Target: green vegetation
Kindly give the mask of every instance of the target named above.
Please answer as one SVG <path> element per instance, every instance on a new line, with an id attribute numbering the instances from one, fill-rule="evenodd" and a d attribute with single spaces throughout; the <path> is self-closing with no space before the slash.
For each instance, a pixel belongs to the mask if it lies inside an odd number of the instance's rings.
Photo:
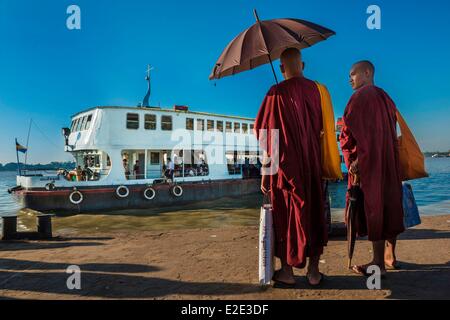
<path id="1" fill-rule="evenodd" d="M 20 166 L 21 170 L 56 170 L 62 168 L 66 169 L 70 169 L 70 170 L 75 168 L 75 162 L 52 162 L 48 164 L 27 164 L 26 166 L 22 163 L 20 163 Z M 0 171 L 17 171 L 17 163 L 8 163 L 6 164 L 0 164 Z"/>

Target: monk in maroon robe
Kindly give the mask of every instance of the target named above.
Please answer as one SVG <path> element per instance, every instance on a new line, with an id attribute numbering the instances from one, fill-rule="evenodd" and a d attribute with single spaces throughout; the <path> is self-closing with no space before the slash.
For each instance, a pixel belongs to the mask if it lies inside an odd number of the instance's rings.
<path id="1" fill-rule="evenodd" d="M 271 161 L 269 165 L 277 170 L 268 174 L 263 173 L 261 190 L 266 194 L 270 194 L 273 208 L 273 217 L 275 236 L 275 255 L 281 260 L 282 268 L 274 274 L 275 285 L 293 287 L 295 283 L 293 267 L 302 268 L 306 267 L 306 258 L 309 257 L 307 280 L 313 286 L 321 283 L 323 276 L 319 271 L 319 260 L 327 241 L 327 233 L 324 208 L 323 193 L 320 138 L 322 129 L 322 114 L 320 93 L 314 81 L 304 78 L 300 50 L 289 48 L 281 56 L 281 68 L 285 81 L 272 87 L 267 94 L 261 106 L 255 122 L 255 134 Z M 274 147 L 275 142 L 271 134 L 272 130 L 278 130 L 278 145 Z M 262 142 L 264 129 L 267 133 L 267 144 Z M 271 154 L 275 150 L 279 155 Z"/>
<path id="2" fill-rule="evenodd" d="M 357 232 L 359 236 L 367 236 L 373 244 L 373 259 L 369 264 L 360 266 L 353 266 L 352 270 L 358 273 L 367 275 L 367 268 L 371 265 L 379 266 L 383 276 L 386 271 L 385 265 L 395 265 L 395 249 L 396 237 L 404 231 L 402 201 L 402 188 L 399 164 L 398 142 L 396 127 L 396 106 L 387 93 L 374 85 L 374 75 L 375 69 L 372 63 L 368 61 L 361 61 L 353 66 L 350 72 L 350 82 L 355 92 L 351 98 L 345 110 L 343 119 L 344 124 L 340 138 L 340 142 L 345 161 L 349 171 L 349 186 L 354 182 L 359 184 L 362 190 L 364 202 L 362 216 L 364 223 L 357 226 Z"/>

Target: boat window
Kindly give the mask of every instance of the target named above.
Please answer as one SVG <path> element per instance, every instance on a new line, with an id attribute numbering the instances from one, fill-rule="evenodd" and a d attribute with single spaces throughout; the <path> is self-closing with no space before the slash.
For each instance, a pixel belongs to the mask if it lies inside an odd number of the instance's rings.
<path id="1" fill-rule="evenodd" d="M 79 131 L 81 130 L 81 126 L 83 118 L 80 117 L 78 120 L 77 127 L 76 125 L 76 130 L 74 131 Z"/>
<path id="2" fill-rule="evenodd" d="M 78 118 L 74 120 L 73 130 L 71 131 L 76 132 L 78 123 L 79 118 L 78 120 Z"/>
<path id="3" fill-rule="evenodd" d="M 181 172 L 180 175 L 182 174 L 186 177 L 205 176 L 209 176 L 209 168 L 204 150 L 184 150 L 183 155 L 183 159 L 182 164 L 180 167 Z"/>
<path id="4" fill-rule="evenodd" d="M 243 123 L 242 126 L 242 133 L 244 133 L 244 134 L 248 133 L 248 125 L 247 123 Z"/>
<path id="5" fill-rule="evenodd" d="M 240 133 L 240 123 L 235 122 L 234 125 L 234 132 L 236 133 Z"/>
<path id="6" fill-rule="evenodd" d="M 161 129 L 165 131 L 169 131 L 172 130 L 172 116 L 162 116 L 161 119 Z"/>
<path id="7" fill-rule="evenodd" d="M 84 125 L 84 130 L 86 130 L 90 129 L 90 127 L 92 119 L 92 115 L 88 115 L 87 118 L 87 120 L 85 126 Z"/>
<path id="8" fill-rule="evenodd" d="M 80 120 L 79 129 L 79 131 L 83 131 L 85 129 L 83 129 L 85 125 L 86 119 L 85 115 L 84 118 L 83 116 Z"/>
<path id="9" fill-rule="evenodd" d="M 207 120 L 207 130 L 210 131 L 214 131 L 214 120 Z"/>
<path id="10" fill-rule="evenodd" d="M 144 121 L 144 128 L 147 130 L 156 130 L 156 115 L 154 114 L 145 114 Z"/>
<path id="11" fill-rule="evenodd" d="M 254 124 L 250 124 L 250 130 L 252 134 L 254 129 Z"/>
<path id="12" fill-rule="evenodd" d="M 217 121 L 217 129 L 219 132 L 223 132 L 223 121 Z"/>
<path id="13" fill-rule="evenodd" d="M 194 130 L 194 119 L 192 118 L 186 118 L 186 129 L 189 130 Z"/>
<path id="14" fill-rule="evenodd" d="M 160 159 L 159 155 L 160 156 L 159 152 L 151 152 L 151 156 L 150 159 L 151 165 L 159 165 L 160 163 Z"/>
<path id="15" fill-rule="evenodd" d="M 80 128 L 80 131 L 84 131 L 86 127 L 87 120 L 87 116 L 84 116 L 83 119 L 82 124 Z"/>
<path id="16" fill-rule="evenodd" d="M 204 131 L 204 120 L 202 119 L 197 119 L 197 130 L 202 131 Z"/>
<path id="17" fill-rule="evenodd" d="M 89 129 L 90 129 L 92 121 L 92 115 L 89 115 L 88 118 L 86 126 L 87 131 Z"/>
<path id="18" fill-rule="evenodd" d="M 74 132 L 75 124 L 76 124 L 76 120 L 73 120 L 71 123 L 71 127 L 70 128 L 71 132 Z"/>
<path id="19" fill-rule="evenodd" d="M 227 165 L 228 171 L 230 175 L 237 175 L 241 174 L 241 165 L 239 162 L 238 152 L 236 151 L 229 151 L 227 152 L 226 153 Z"/>
<path id="20" fill-rule="evenodd" d="M 232 123 L 230 122 L 226 122 L 226 132 L 232 132 Z"/>
<path id="21" fill-rule="evenodd" d="M 105 153 L 98 150 L 90 150 L 86 151 L 78 151 L 73 154 L 76 164 L 74 170 L 59 170 L 57 174 L 65 179 L 69 181 L 96 181 L 100 180 L 108 175 L 110 171 L 111 167 L 111 162 L 109 156 Z M 82 118 L 80 118 L 78 122 L 81 122 Z"/>
<path id="22" fill-rule="evenodd" d="M 127 113 L 127 124 L 126 122 L 127 129 L 138 129 L 139 127 L 139 115 L 135 113 Z"/>
<path id="23" fill-rule="evenodd" d="M 245 179 L 247 178 L 260 177 L 260 173 L 261 165 L 257 152 L 241 151 L 234 150 L 236 151 L 226 151 L 226 158 L 229 175 L 241 175 Z"/>

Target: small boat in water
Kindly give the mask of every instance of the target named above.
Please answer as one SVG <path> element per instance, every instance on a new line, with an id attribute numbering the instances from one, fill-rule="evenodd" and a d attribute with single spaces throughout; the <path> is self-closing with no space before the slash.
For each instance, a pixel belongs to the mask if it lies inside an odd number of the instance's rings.
<path id="1" fill-rule="evenodd" d="M 258 142 L 253 133 L 253 119 L 249 118 L 190 111 L 187 106 L 176 106 L 172 109 L 147 106 L 150 89 L 150 78 L 148 74 L 149 90 L 143 104 L 136 107 L 97 106 L 80 112 L 72 116 L 71 128 L 62 128 L 65 139 L 65 151 L 74 155 L 76 166 L 72 171 L 60 170 L 55 174 L 32 174 L 22 173 L 17 176 L 17 187 L 10 190 L 25 207 L 44 212 L 89 212 L 135 208 L 156 208 L 243 195 L 258 192 L 260 188 L 260 168 Z"/>

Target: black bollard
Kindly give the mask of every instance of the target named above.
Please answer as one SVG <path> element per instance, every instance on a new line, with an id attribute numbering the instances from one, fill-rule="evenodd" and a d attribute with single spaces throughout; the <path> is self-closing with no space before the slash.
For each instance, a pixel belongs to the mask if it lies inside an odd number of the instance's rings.
<path id="1" fill-rule="evenodd" d="M 17 216 L 3 216 L 2 219 L 1 240 L 11 240 L 16 239 L 17 235 Z"/>
<path id="2" fill-rule="evenodd" d="M 46 239 L 51 239 L 52 237 L 52 223 L 51 219 L 53 215 L 51 214 L 40 214 L 38 215 L 37 216 L 37 230 L 41 238 Z"/>

